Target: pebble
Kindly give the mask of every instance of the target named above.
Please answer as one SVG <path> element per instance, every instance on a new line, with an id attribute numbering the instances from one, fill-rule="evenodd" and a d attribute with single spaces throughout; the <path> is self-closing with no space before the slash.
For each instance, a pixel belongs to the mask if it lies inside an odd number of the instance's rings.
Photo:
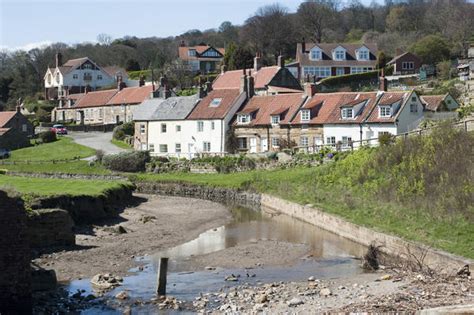
<path id="1" fill-rule="evenodd" d="M 323 288 L 325 289 L 320 290 L 320 295 L 326 297 L 332 294 L 331 290 L 327 288 Z"/>
<path id="2" fill-rule="evenodd" d="M 288 306 L 292 307 L 297 306 L 305 303 L 300 299 L 298 298 L 295 298 L 291 299 L 291 300 L 287 302 Z"/>

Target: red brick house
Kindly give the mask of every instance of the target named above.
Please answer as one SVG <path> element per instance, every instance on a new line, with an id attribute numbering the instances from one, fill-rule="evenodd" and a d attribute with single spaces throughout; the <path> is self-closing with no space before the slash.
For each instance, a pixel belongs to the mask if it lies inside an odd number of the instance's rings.
<path id="1" fill-rule="evenodd" d="M 409 52 L 404 53 L 399 55 L 395 57 L 386 64 L 389 65 L 393 65 L 394 69 L 392 74 L 396 75 L 413 74 L 418 73 L 420 68 L 422 64 L 420 59 L 415 55 Z"/>
<path id="2" fill-rule="evenodd" d="M 28 120 L 25 116 L 20 113 L 20 107 L 17 107 L 17 111 L 8 111 L 0 112 L 0 148 L 15 149 L 21 148 L 29 145 L 29 140 L 34 134 L 34 126 Z"/>

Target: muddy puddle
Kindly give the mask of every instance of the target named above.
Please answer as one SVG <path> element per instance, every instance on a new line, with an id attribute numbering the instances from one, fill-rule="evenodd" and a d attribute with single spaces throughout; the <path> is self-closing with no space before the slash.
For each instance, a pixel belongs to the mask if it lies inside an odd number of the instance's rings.
<path id="1" fill-rule="evenodd" d="M 312 276 L 320 279 L 349 277 L 361 273 L 360 261 L 353 257 L 361 257 L 365 249 L 360 245 L 308 224 L 284 215 L 275 215 L 237 207 L 230 209 L 234 219 L 224 226 L 204 232 L 195 239 L 170 249 L 147 256 L 137 258 L 137 264 L 141 266 L 130 270 L 130 275 L 124 278 L 123 285 L 106 294 L 104 304 L 109 304 L 109 307 L 98 306 L 83 311 L 83 314 L 122 314 L 123 310 L 117 302 L 105 303 L 105 300 L 112 301 L 118 292 L 127 291 L 129 297 L 128 302 L 149 300 L 156 296 L 157 280 L 157 273 L 160 257 L 169 257 L 167 294 L 184 301 L 192 301 L 202 293 L 224 291 L 234 286 L 245 284 L 253 285 L 283 281 L 303 281 Z M 292 246 L 304 247 L 304 254 L 289 263 L 279 264 L 279 257 L 272 257 L 276 263 L 261 264 L 253 262 L 247 266 L 234 267 L 230 266 L 221 267 L 218 260 L 214 261 L 212 255 L 229 249 L 237 249 L 241 246 L 253 246 L 266 241 L 279 242 Z M 89 279 L 71 281 L 66 287 L 71 294 L 83 289 L 86 295 L 93 292 Z M 149 314 L 160 314 L 164 311 L 158 311 L 156 306 L 136 305 L 131 309 Z M 198 257 L 210 257 L 206 266 L 200 265 Z M 233 251 L 234 259 L 239 260 L 239 255 L 245 255 L 245 252 Z M 230 274 L 236 277 L 238 281 L 224 281 Z"/>

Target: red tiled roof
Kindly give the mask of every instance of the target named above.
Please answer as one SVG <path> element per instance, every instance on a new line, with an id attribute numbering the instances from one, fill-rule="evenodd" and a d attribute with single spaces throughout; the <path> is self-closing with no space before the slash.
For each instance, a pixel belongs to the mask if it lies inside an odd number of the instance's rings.
<path id="1" fill-rule="evenodd" d="M 140 87 L 129 87 L 123 89 L 117 93 L 108 101 L 107 105 L 135 104 L 138 104 L 149 98 L 151 93 L 153 90 L 153 85 L 145 85 Z"/>
<path id="2" fill-rule="evenodd" d="M 241 78 L 243 75 L 243 70 L 232 70 L 219 75 L 213 83 L 213 89 L 238 89 L 240 86 Z M 263 67 L 257 72 L 251 70 L 253 69 L 246 70 L 247 72 L 251 71 L 252 76 L 254 79 L 254 85 L 255 89 L 263 89 L 268 85 L 278 72 L 280 68 L 276 66 L 272 66 L 270 67 Z"/>
<path id="3" fill-rule="evenodd" d="M 74 94 L 69 94 L 67 97 L 67 99 L 76 100 L 76 101 L 83 97 L 86 94 L 84 93 L 76 93 Z"/>
<path id="4" fill-rule="evenodd" d="M 228 113 L 232 106 L 241 94 L 239 89 L 220 89 L 218 90 L 212 90 L 206 97 L 201 100 L 188 117 L 187 119 L 223 119 Z M 221 101 L 218 107 L 210 107 L 212 100 L 220 97 Z"/>
<path id="5" fill-rule="evenodd" d="M 379 117 L 379 112 L 378 108 L 373 108 L 368 118 L 367 117 L 367 122 L 374 123 L 395 122 L 399 114 L 403 108 L 404 103 L 411 93 L 412 92 L 384 92 L 377 105 L 391 105 L 397 102 L 401 101 L 400 107 L 396 113 L 390 117 L 384 118 L 386 117 Z"/>
<path id="6" fill-rule="evenodd" d="M 269 92 L 286 93 L 301 93 L 301 90 L 299 89 L 295 89 L 284 87 L 272 86 L 268 86 L 269 90 Z"/>
<path id="7" fill-rule="evenodd" d="M 271 125 L 271 116 L 280 114 L 284 117 L 280 117 L 280 124 L 289 124 L 290 121 L 297 112 L 300 107 L 305 100 L 304 93 L 293 93 L 291 94 L 285 94 L 265 96 L 255 96 L 251 98 L 242 110 L 248 112 L 258 110 L 254 118 L 250 123 L 244 126 Z"/>
<path id="8" fill-rule="evenodd" d="M 421 100 L 425 106 L 426 109 L 432 111 L 437 111 L 446 97 L 446 95 L 425 95 L 420 97 Z"/>
<path id="9" fill-rule="evenodd" d="M 118 90 L 117 89 L 113 89 L 111 90 L 95 91 L 86 93 L 76 102 L 75 106 L 76 108 L 91 107 L 95 107 L 106 106 L 109 100 L 116 94 Z"/>
<path id="10" fill-rule="evenodd" d="M 3 111 L 5 112 L 0 112 L 0 128 L 4 127 L 15 115 L 18 112 L 14 111 Z"/>

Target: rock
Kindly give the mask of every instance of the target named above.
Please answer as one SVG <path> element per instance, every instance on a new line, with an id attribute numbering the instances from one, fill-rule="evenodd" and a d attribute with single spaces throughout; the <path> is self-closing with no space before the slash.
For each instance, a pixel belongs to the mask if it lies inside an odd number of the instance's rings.
<path id="1" fill-rule="evenodd" d="M 384 275 L 379 279 L 382 280 L 391 280 L 392 278 L 392 276 L 388 274 Z"/>
<path id="2" fill-rule="evenodd" d="M 457 275 L 460 276 L 469 276 L 471 275 L 469 267 L 469 265 L 466 265 L 464 266 L 460 269 L 457 271 Z"/>
<path id="3" fill-rule="evenodd" d="M 262 294 L 258 296 L 257 295 L 256 302 L 261 304 L 267 302 L 268 300 L 268 296 L 266 294 Z"/>
<path id="4" fill-rule="evenodd" d="M 327 297 L 328 296 L 332 294 L 331 290 L 327 288 L 322 289 L 320 291 L 320 295 L 323 296 Z"/>
<path id="5" fill-rule="evenodd" d="M 125 300 L 129 298 L 127 297 L 129 297 L 127 292 L 126 291 L 122 291 L 120 292 L 114 296 L 116 297 L 114 298 L 121 300 Z"/>
<path id="6" fill-rule="evenodd" d="M 310 276 L 308 279 L 308 281 L 315 281 L 316 280 L 314 276 Z"/>
<path id="7" fill-rule="evenodd" d="M 117 229 L 117 232 L 120 234 L 126 234 L 127 232 L 127 231 L 123 226 L 119 225 Z"/>
<path id="8" fill-rule="evenodd" d="M 294 307 L 305 303 L 300 299 L 298 298 L 294 298 L 292 299 L 286 303 L 289 305 L 287 306 Z"/>
<path id="9" fill-rule="evenodd" d="M 343 290 L 347 288 L 344 286 L 339 286 L 338 289 Z"/>
<path id="10" fill-rule="evenodd" d="M 225 280 L 226 281 L 238 281 L 238 276 L 236 276 L 232 274 L 232 275 L 226 277 Z"/>
<path id="11" fill-rule="evenodd" d="M 206 265 L 205 270 L 211 270 L 209 271 L 213 270 L 216 270 L 216 267 L 207 266 Z"/>
<path id="12" fill-rule="evenodd" d="M 120 277 L 115 277 L 110 274 L 97 274 L 90 281 L 94 288 L 100 291 L 106 291 L 121 285 L 121 282 L 124 280 Z"/>

